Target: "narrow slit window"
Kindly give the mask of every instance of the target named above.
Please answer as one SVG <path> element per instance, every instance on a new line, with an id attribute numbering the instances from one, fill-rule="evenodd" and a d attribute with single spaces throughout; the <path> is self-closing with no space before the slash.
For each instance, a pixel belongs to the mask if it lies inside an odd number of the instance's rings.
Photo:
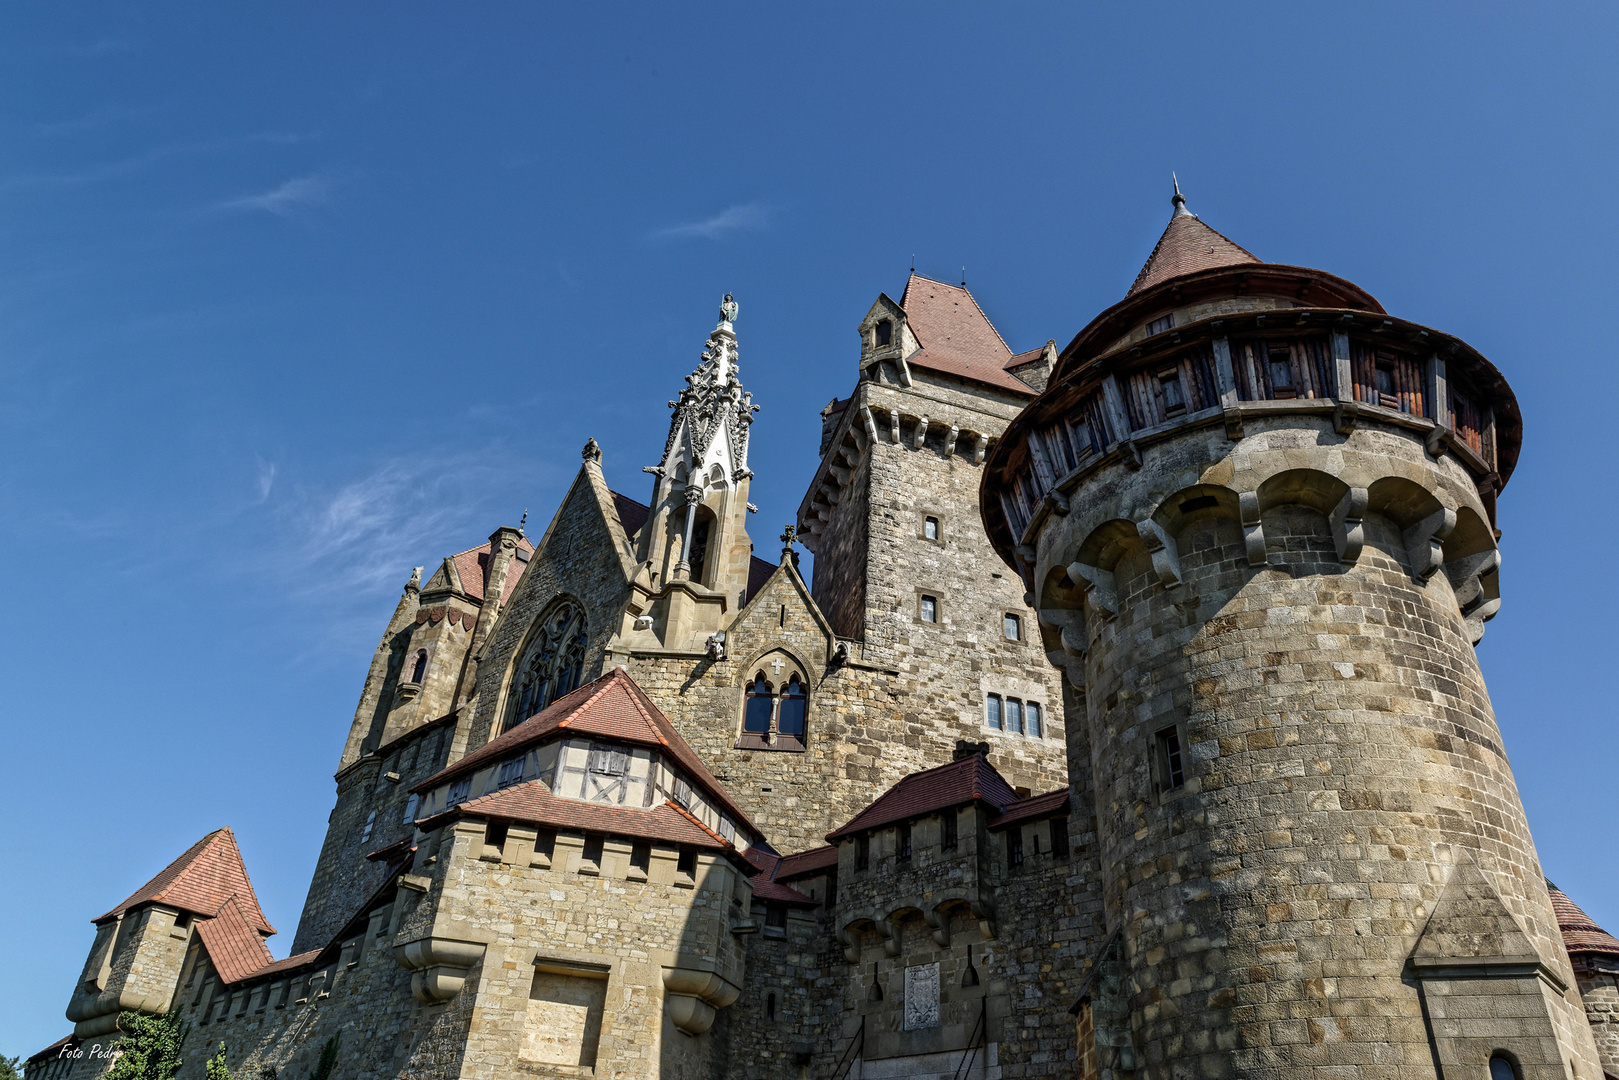
<path id="1" fill-rule="evenodd" d="M 947 810 L 941 817 L 941 850 L 948 851 L 956 850 L 958 843 L 958 813 L 954 810 Z"/>
<path id="2" fill-rule="evenodd" d="M 767 994 L 766 1011 L 766 1020 L 773 1023 L 776 1019 L 777 999 L 774 993 Z"/>
<path id="3" fill-rule="evenodd" d="M 1001 730 L 1003 726 L 1002 705 L 1002 700 L 999 695 L 989 694 L 986 700 L 986 724 L 990 729 Z"/>
<path id="4" fill-rule="evenodd" d="M 1054 858 L 1065 859 L 1070 855 L 1070 847 L 1067 818 L 1052 818 L 1050 822 L 1051 836 L 1051 847 Z"/>
<path id="5" fill-rule="evenodd" d="M 420 683 L 424 680 L 428 659 L 427 654 L 425 650 L 420 650 L 416 655 L 410 682 L 416 683 Z"/>
<path id="6" fill-rule="evenodd" d="M 801 741 L 804 739 L 807 696 L 803 685 L 796 674 L 790 677 L 781 694 L 779 705 L 778 730 L 781 736 Z"/>
<path id="7" fill-rule="evenodd" d="M 869 866 L 869 837 L 864 834 L 856 838 L 855 866 L 857 870 L 866 870 Z"/>
<path id="8" fill-rule="evenodd" d="M 1160 731 L 1156 736 L 1159 762 L 1160 780 L 1163 791 L 1171 791 L 1179 789 L 1184 786 L 1185 779 L 1180 738 L 1176 728 L 1171 727 Z"/>
<path id="9" fill-rule="evenodd" d="M 1389 408 L 1400 409 L 1400 402 L 1394 365 L 1391 361 L 1378 361 L 1375 370 L 1375 379 L 1376 403 Z"/>
<path id="10" fill-rule="evenodd" d="M 898 826 L 896 832 L 896 856 L 899 861 L 909 861 L 912 856 L 912 846 L 911 825 L 906 821 Z"/>
<path id="11" fill-rule="evenodd" d="M 1009 870 L 1019 867 L 1024 863 L 1024 852 L 1022 831 L 1020 826 L 1014 826 L 1006 830 Z"/>

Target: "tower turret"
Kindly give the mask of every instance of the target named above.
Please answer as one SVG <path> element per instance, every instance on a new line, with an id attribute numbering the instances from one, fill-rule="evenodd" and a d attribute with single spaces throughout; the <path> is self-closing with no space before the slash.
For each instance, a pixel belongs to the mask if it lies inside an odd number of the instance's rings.
<path id="1" fill-rule="evenodd" d="M 1143 1069 L 1134 1074 L 1303 1077 L 1332 1066 L 1384 1064 L 1401 1075 L 1487 1075 L 1496 1053 L 1518 1063 L 1521 1076 L 1601 1075 L 1474 648 L 1499 605 L 1495 495 L 1513 471 L 1522 431 L 1516 401 L 1498 370 L 1462 340 L 1389 315 L 1361 288 L 1321 271 L 1264 263 L 1193 216 L 1176 186 L 1174 216 L 1125 299 L 1095 318 L 1062 352 L 1046 390 L 1011 423 L 987 460 L 979 500 L 992 543 L 1029 589 L 1047 659 L 1064 671 L 1071 771 L 1092 770 L 1109 939 L 1103 962 L 1123 964 L 1124 976 L 1086 998 L 1101 1068 Z"/>
<path id="2" fill-rule="evenodd" d="M 740 605 L 747 587 L 752 546 L 746 528 L 750 471 L 747 460 L 749 430 L 758 407 L 740 381 L 735 321 L 739 305 L 726 293 L 718 323 L 705 344 L 700 361 L 677 399 L 670 402 L 673 413 L 662 461 L 645 470 L 655 475 L 651 520 L 636 540 L 640 568 L 624 632 L 627 642 L 648 642 L 653 638 L 665 649 L 701 650 L 707 637 L 723 628 Z"/>

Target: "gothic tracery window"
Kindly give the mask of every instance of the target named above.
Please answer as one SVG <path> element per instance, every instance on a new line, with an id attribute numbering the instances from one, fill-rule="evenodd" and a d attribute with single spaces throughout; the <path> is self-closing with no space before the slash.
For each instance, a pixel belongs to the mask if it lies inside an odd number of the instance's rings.
<path id="1" fill-rule="evenodd" d="M 800 750 L 805 748 L 808 693 L 806 678 L 796 670 L 790 669 L 786 661 L 778 657 L 767 661 L 745 684 L 743 698 L 743 716 L 738 748 Z"/>
<path id="2" fill-rule="evenodd" d="M 571 602 L 563 602 L 545 616 L 518 665 L 511 696 L 512 706 L 506 726 L 510 728 L 534 715 L 556 700 L 579 686 L 582 678 L 588 641 L 582 608 Z"/>

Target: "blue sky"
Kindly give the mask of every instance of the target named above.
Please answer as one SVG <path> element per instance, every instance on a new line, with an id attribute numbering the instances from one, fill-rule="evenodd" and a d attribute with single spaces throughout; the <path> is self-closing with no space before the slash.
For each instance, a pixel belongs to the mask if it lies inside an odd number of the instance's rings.
<path id="1" fill-rule="evenodd" d="M 332 804 L 332 775 L 371 651 L 411 567 L 476 544 L 500 524 L 547 521 L 593 435 L 611 483 L 644 500 L 672 398 L 697 356 L 723 292 L 737 294 L 743 378 L 762 408 L 753 434 L 755 538 L 767 552 L 813 472 L 819 409 L 856 379 L 856 324 L 880 289 L 897 296 L 907 269 L 968 283 L 1015 350 L 1063 342 L 1123 293 L 1168 218 L 1171 168 L 1197 214 L 1266 260 L 1318 266 L 1362 284 L 1395 313 L 1466 337 L 1508 375 L 1525 411 L 1525 454 L 1502 500 L 1504 606 L 1480 652 L 1546 871 L 1599 921 L 1619 932 L 1613 793 L 1614 446 L 1601 400 L 1614 380 L 1616 11 L 1610 5 L 929 5 L 545 6 L 50 4 L 0 10 L 0 543 L 13 585 L 0 636 L 5 829 L 0 834 L 0 1054 L 27 1054 L 56 1039 L 98 915 L 211 828 L 233 825 L 284 956 Z"/>

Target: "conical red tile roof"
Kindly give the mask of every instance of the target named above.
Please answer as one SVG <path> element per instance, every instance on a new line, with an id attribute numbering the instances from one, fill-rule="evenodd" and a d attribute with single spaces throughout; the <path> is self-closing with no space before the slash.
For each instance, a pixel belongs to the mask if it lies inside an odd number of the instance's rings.
<path id="1" fill-rule="evenodd" d="M 1548 888 L 1551 901 L 1565 945 L 1570 953 L 1601 953 L 1619 957 L 1619 940 L 1610 935 L 1598 925 L 1564 893 L 1548 881 Z"/>
<path id="2" fill-rule="evenodd" d="M 1258 258 L 1204 223 L 1185 208 L 1185 201 L 1177 190 L 1174 201 L 1175 211 L 1165 230 L 1125 296 L 1129 296 L 1175 277 L 1223 266 L 1261 262 Z"/>
<path id="3" fill-rule="evenodd" d="M 250 882 L 232 831 L 227 826 L 205 836 L 162 871 L 114 908 L 93 920 L 96 924 L 117 917 L 142 904 L 159 903 L 209 918 L 213 917 L 229 899 L 235 898 L 247 923 L 267 935 L 276 933 L 265 918 Z"/>

